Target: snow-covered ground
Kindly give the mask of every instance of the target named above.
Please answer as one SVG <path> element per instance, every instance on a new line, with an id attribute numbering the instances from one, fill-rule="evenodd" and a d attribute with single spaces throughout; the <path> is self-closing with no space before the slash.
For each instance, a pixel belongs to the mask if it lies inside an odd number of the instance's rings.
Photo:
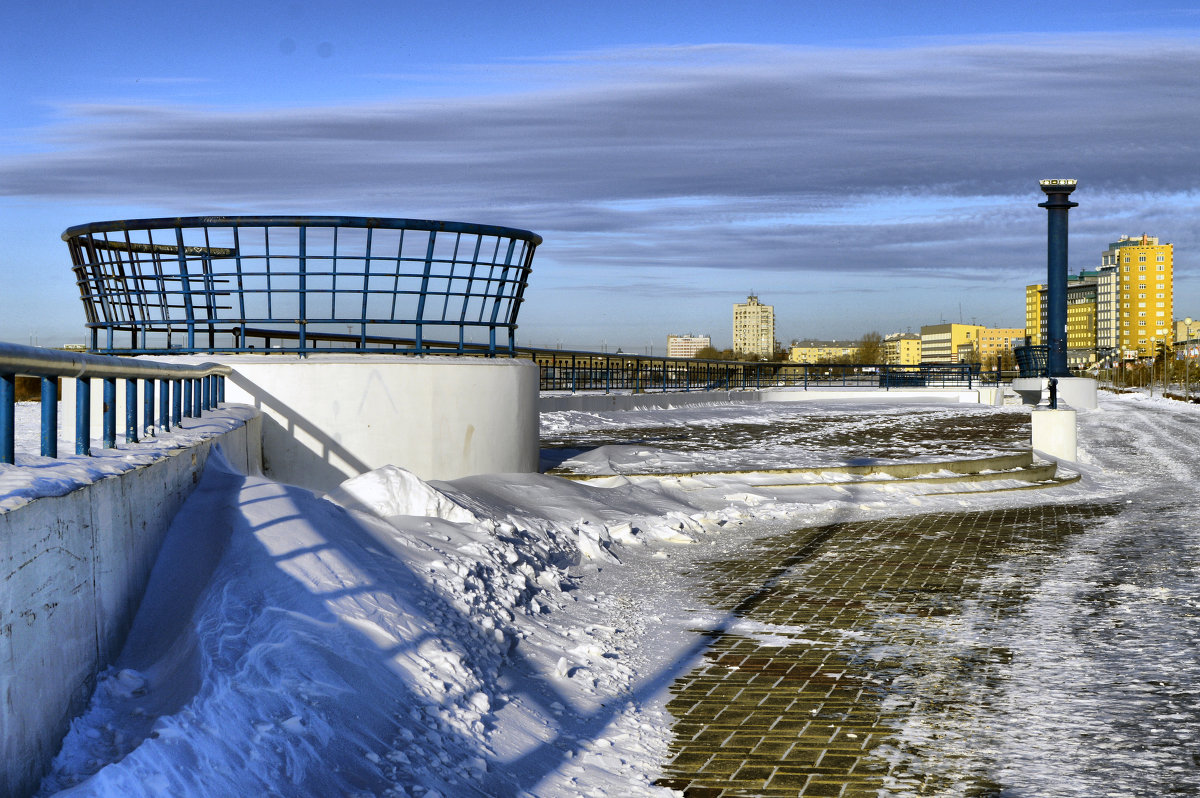
<path id="1" fill-rule="evenodd" d="M 967 719 L 941 721 L 934 735 L 919 716 L 904 731 L 929 751 L 928 768 L 975 768 L 1023 789 L 1005 795 L 1161 795 L 1171 786 L 1200 784 L 1191 752 L 1200 736 L 1200 666 L 1195 647 L 1200 531 L 1195 515 L 1199 408 L 1140 396 L 1104 396 L 1099 410 L 1080 413 L 1081 482 L 1049 491 L 940 495 L 929 485 L 874 483 L 769 489 L 734 473 L 709 478 L 620 476 L 972 455 L 972 433 L 987 429 L 1003 450 L 1025 411 L 978 406 L 738 405 L 542 416 L 547 464 L 579 473 L 612 475 L 587 484 L 547 475 L 495 475 L 429 483 L 390 467 L 349 480 L 328 497 L 235 472 L 216 456 L 173 525 L 126 647 L 69 734 L 40 795 L 626 796 L 678 794 L 652 785 L 667 751 L 671 719 L 664 709 L 667 686 L 697 662 L 706 640 L 694 631 L 733 623 L 700 601 L 689 565 L 733 552 L 753 538 L 827 521 L 1045 502 L 1130 501 L 1125 513 L 1072 543 L 1067 554 L 1034 575 L 1026 612 L 993 633 L 1015 652 L 1003 695 Z M 973 740 L 974 749 L 948 751 L 942 764 L 929 739 Z M 1134 759 L 1153 761 L 1164 777 L 1155 783 Z"/>

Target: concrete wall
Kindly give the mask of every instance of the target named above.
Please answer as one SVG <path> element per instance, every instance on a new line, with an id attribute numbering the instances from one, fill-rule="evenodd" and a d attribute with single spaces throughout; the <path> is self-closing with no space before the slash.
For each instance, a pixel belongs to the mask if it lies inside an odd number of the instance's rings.
<path id="1" fill-rule="evenodd" d="M 251 404 L 262 412 L 264 473 L 278 481 L 327 492 L 348 478 L 388 464 L 398 465 L 425 479 L 449 479 L 485 473 L 535 472 L 539 457 L 538 368 L 533 362 L 502 358 L 389 356 L 376 354 L 313 356 L 303 359 L 282 355 L 221 357 L 236 371 L 226 382 L 226 401 Z"/>
<path id="2" fill-rule="evenodd" d="M 33 792 L 60 745 L 72 717 L 82 712 L 95 685 L 95 677 L 118 653 L 131 624 L 161 543 L 174 515 L 193 488 L 214 444 L 219 443 L 230 462 L 252 474 L 260 469 L 258 417 L 231 431 L 188 448 L 167 452 L 161 460 L 85 486 L 61 497 L 42 498 L 0 515 L 0 695 L 0 796 L 21 796 Z"/>

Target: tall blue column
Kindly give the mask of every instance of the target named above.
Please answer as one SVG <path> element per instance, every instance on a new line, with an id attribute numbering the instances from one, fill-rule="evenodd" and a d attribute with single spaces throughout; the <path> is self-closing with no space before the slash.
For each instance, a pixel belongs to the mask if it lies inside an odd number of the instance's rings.
<path id="1" fill-rule="evenodd" d="M 1048 377 L 1069 377 L 1067 362 L 1067 300 L 1068 248 L 1068 211 L 1079 204 L 1069 200 L 1069 195 L 1075 190 L 1077 181 L 1073 179 L 1042 179 L 1039 186 L 1047 196 L 1047 200 L 1038 206 L 1048 210 L 1047 265 L 1047 315 Z"/>

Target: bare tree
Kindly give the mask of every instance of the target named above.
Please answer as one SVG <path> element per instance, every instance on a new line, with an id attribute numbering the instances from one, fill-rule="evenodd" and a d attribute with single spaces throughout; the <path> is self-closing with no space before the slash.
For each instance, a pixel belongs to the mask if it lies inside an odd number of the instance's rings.
<path id="1" fill-rule="evenodd" d="M 876 331 L 865 333 L 858 343 L 858 348 L 852 361 L 862 364 L 881 364 L 885 362 L 886 353 L 882 335 Z"/>

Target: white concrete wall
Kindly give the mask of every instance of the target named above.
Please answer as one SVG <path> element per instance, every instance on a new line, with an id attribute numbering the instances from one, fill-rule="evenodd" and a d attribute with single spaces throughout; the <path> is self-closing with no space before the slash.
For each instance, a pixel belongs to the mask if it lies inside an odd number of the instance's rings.
<path id="1" fill-rule="evenodd" d="M 226 401 L 255 405 L 263 414 L 264 473 L 278 481 L 327 492 L 349 477 L 389 464 L 399 465 L 424 479 L 449 479 L 485 473 L 536 472 L 539 452 L 538 367 L 530 361 L 502 358 L 450 357 L 413 357 L 372 354 L 313 356 L 303 359 L 285 355 L 250 355 L 215 358 L 234 367 L 234 373 L 226 382 Z"/>
<path id="2" fill-rule="evenodd" d="M 980 391 L 976 389 L 943 388 L 910 388 L 885 390 L 880 388 L 812 388 L 808 389 L 794 388 L 778 388 L 763 390 L 761 401 L 767 402 L 822 401 L 850 401 L 863 402 L 874 401 L 892 403 L 933 402 L 966 403 L 980 403 Z"/>
<path id="3" fill-rule="evenodd" d="M 4 701 L 0 717 L 0 796 L 20 796 L 32 793 L 59 747 L 71 718 L 83 710 L 95 684 L 95 677 L 119 651 L 132 622 L 161 543 L 175 513 L 192 490 L 214 444 L 219 443 L 231 463 L 251 474 L 259 470 L 260 419 L 254 416 L 241 427 L 188 448 L 166 452 L 162 460 L 89 484 L 61 497 L 41 498 L 0 515 L 0 694 Z"/>

